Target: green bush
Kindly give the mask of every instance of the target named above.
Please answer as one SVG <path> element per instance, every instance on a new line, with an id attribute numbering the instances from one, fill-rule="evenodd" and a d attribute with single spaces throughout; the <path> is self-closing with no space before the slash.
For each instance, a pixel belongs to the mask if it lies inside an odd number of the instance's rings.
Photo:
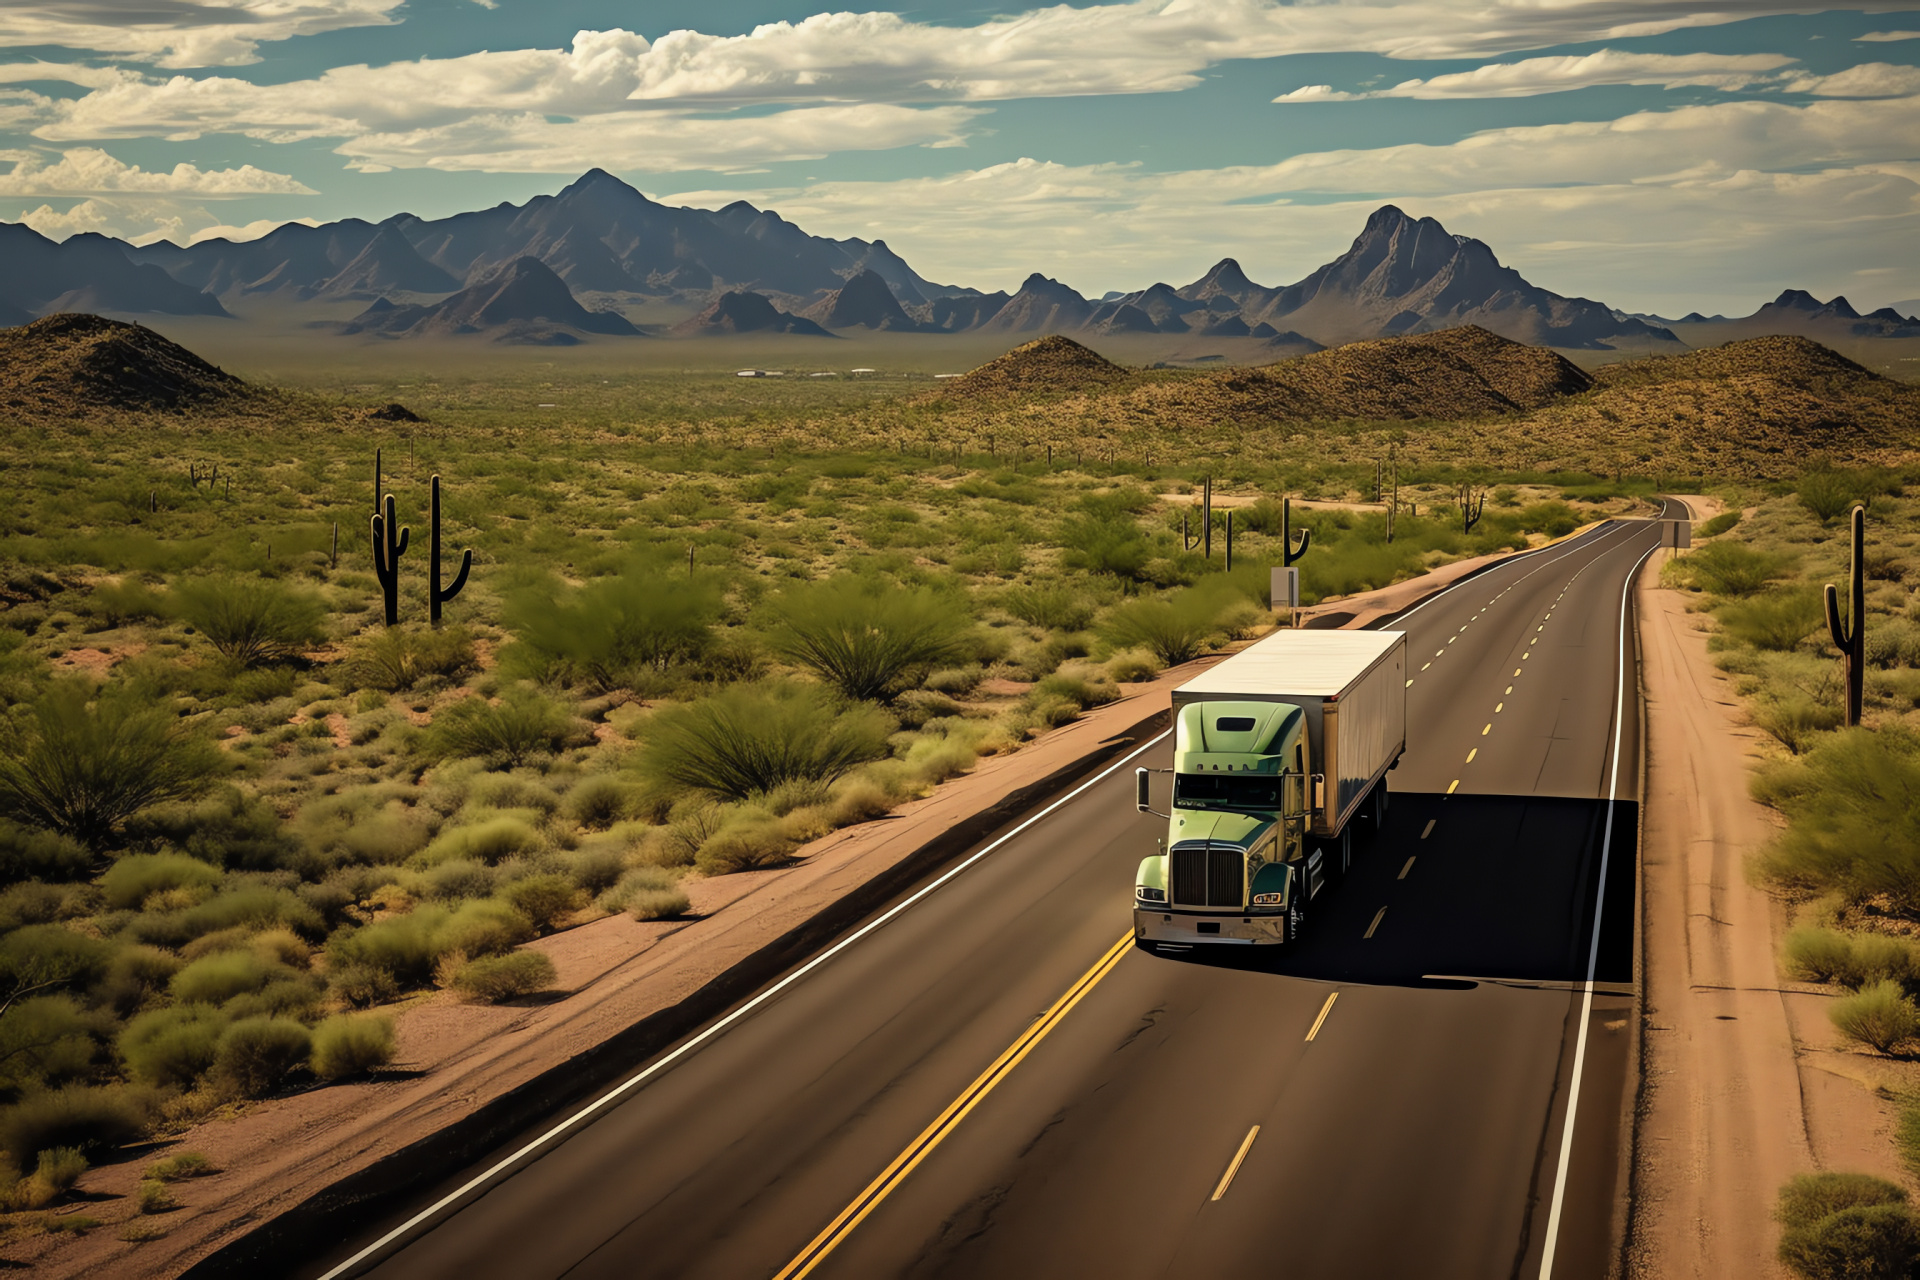
<path id="1" fill-rule="evenodd" d="M 1727 511 L 1710 519 L 1699 525 L 1697 532 L 1700 537 L 1705 538 L 1716 537 L 1729 531 L 1739 523 L 1742 517 L 1740 511 Z"/>
<path id="2" fill-rule="evenodd" d="M 1837 892 L 1854 903 L 1885 894 L 1893 911 L 1911 917 L 1920 914 L 1920 741 L 1891 729 L 1878 732 L 1856 729 L 1832 734 L 1795 765 L 1767 776 L 1791 822 L 1761 857 L 1757 866 L 1763 875 L 1782 887 L 1805 893 Z"/>
<path id="3" fill-rule="evenodd" d="M 430 979 L 441 952 L 436 937 L 452 913 L 445 908 L 422 905 L 408 914 L 375 921 L 356 930 L 339 932 L 328 942 L 327 953 L 329 974 L 361 967 L 379 972 L 401 988 L 422 985 Z"/>
<path id="4" fill-rule="evenodd" d="M 713 626 L 721 613 L 721 587 L 715 579 L 636 566 L 556 597 L 548 591 L 525 592 L 509 601 L 506 621 L 521 647 L 548 673 L 580 680 L 602 691 L 631 686 L 645 674 L 702 657 L 711 646 Z"/>
<path id="5" fill-rule="evenodd" d="M 1803 755 L 1815 746 L 1821 735 L 1839 728 L 1844 720 L 1843 709 L 1831 701 L 1816 701 L 1803 695 L 1791 693 L 1783 697 L 1757 700 L 1750 707 L 1750 714 L 1756 724 L 1796 755 Z"/>
<path id="6" fill-rule="evenodd" d="M 893 721 L 873 707 L 839 706 L 825 690 L 793 681 L 770 681 L 728 688 L 693 704 L 664 708 L 654 718 L 639 758 L 640 772 L 657 785 L 690 789 L 738 801 L 794 781 L 832 781 L 864 762 L 885 756 Z"/>
<path id="7" fill-rule="evenodd" d="M 522 685 L 506 689 L 496 707 L 483 697 L 468 697 L 437 713 L 422 743 L 429 757 L 443 760 L 477 756 L 499 766 L 519 767 L 537 755 L 554 754 L 564 747 L 572 732 L 572 719 L 558 703 L 531 687 Z"/>
<path id="8" fill-rule="evenodd" d="M 47 830 L 37 830 L 0 819 L 0 884 L 8 884 L 32 878 L 54 883 L 67 882 L 84 878 L 92 868 L 93 857 L 85 847 L 70 837 Z"/>
<path id="9" fill-rule="evenodd" d="M 189 797 L 204 789 L 224 762 L 198 729 L 181 721 L 167 708 L 125 691 L 94 692 L 85 681 L 63 680 L 49 687 L 22 720 L 0 721 L 0 808 L 23 822 L 71 837 L 92 849 L 102 848 L 121 824 L 148 806 Z"/>
<path id="10" fill-rule="evenodd" d="M 1743 642 L 1768 651 L 1791 651 L 1825 623 L 1824 605 L 1821 596 L 1811 589 L 1770 591 L 1746 600 L 1727 604 L 1716 613 L 1722 630 Z"/>
<path id="11" fill-rule="evenodd" d="M 452 986 L 467 999 L 481 1003 L 491 1003 L 526 995 L 550 988 L 556 980 L 556 971 L 549 956 L 537 951 L 516 951 L 503 955 L 483 957 L 469 962 L 454 975 Z"/>
<path id="12" fill-rule="evenodd" d="M 72 1148 L 88 1154 L 109 1151 L 143 1137 L 150 1121 L 147 1100 L 135 1091 L 117 1086 L 98 1087 L 74 1085 L 30 1095 L 0 1111 L 0 1143 L 19 1170 L 34 1167 L 41 1152 L 57 1148 Z"/>
<path id="13" fill-rule="evenodd" d="M 143 1180 L 139 1185 L 136 1196 L 138 1212 L 143 1215 L 169 1212 L 179 1207 L 179 1202 L 165 1182 L 153 1180 Z"/>
<path id="14" fill-rule="evenodd" d="M 1065 550 L 1064 563 L 1068 568 L 1140 581 L 1153 557 L 1153 551 L 1136 523 L 1122 513 L 1097 513 L 1071 517 L 1062 525 L 1057 541 Z"/>
<path id="15" fill-rule="evenodd" d="M 346 1014 L 327 1019 L 314 1028 L 309 1066 L 322 1080 L 333 1081 L 367 1073 L 392 1061 L 396 1051 L 393 1025 L 389 1017 L 367 1014 Z"/>
<path id="16" fill-rule="evenodd" d="M 454 861 L 472 861 L 492 865 L 533 846 L 539 838 L 533 828 L 519 818 L 500 816 L 463 826 L 446 829 L 415 857 L 414 866 L 431 867 Z"/>
<path id="17" fill-rule="evenodd" d="M 142 1084 L 190 1088 L 211 1067 L 228 1020 L 224 1012 L 201 1004 L 162 1008 L 135 1015 L 121 1032 L 116 1043 L 129 1077 Z"/>
<path id="18" fill-rule="evenodd" d="M 971 620 L 961 600 L 924 588 L 904 589 L 878 580 L 845 575 L 826 581 L 792 586 L 770 606 L 773 647 L 780 655 L 810 669 L 853 701 L 880 700 L 897 691 L 908 675 L 948 665 L 967 656 L 965 634 Z"/>
<path id="19" fill-rule="evenodd" d="M 529 918 L 509 903 L 493 899 L 484 899 L 460 903 L 433 937 L 438 955 L 457 951 L 474 958 L 503 953 L 534 937 L 535 929 Z"/>
<path id="20" fill-rule="evenodd" d="M 1803 475 L 1795 489 L 1802 504 L 1824 524 L 1846 513 L 1857 502 L 1864 501 L 1868 495 L 1859 475 L 1845 471 L 1821 468 Z"/>
<path id="21" fill-rule="evenodd" d="M 227 1092 L 238 1097 L 258 1097 L 272 1091 L 289 1071 L 307 1061 L 311 1050 L 311 1034 L 302 1023 L 285 1017 L 259 1016 L 232 1022 L 220 1037 L 212 1067 L 211 1078 Z"/>
<path id="22" fill-rule="evenodd" d="M 1920 1011 L 1896 981 L 1883 980 L 1865 984 L 1855 994 L 1835 1000 L 1829 1007 L 1829 1016 L 1835 1027 L 1845 1036 L 1887 1055 L 1894 1054 L 1920 1034 Z"/>
<path id="23" fill-rule="evenodd" d="M 239 994 L 258 991 L 275 978 L 289 972 L 284 966 L 270 963 L 247 951 L 228 951 L 206 956 L 192 962 L 175 974 L 170 983 L 170 989 L 176 1000 L 189 1003 L 219 1004 Z"/>
<path id="24" fill-rule="evenodd" d="M 575 910 L 580 905 L 581 891 L 568 876 L 555 873 L 544 873 L 523 878 L 508 885 L 501 893 L 506 901 L 533 923 L 534 927 L 541 932 L 551 931 L 558 920 Z"/>
<path id="25" fill-rule="evenodd" d="M 1783 1227 L 1778 1256 L 1796 1274 L 1810 1280 L 1851 1280 L 1868 1277 L 1905 1280 L 1920 1257 L 1920 1222 L 1908 1206 L 1905 1190 L 1891 1183 L 1865 1174 L 1826 1173 L 1797 1176 L 1783 1188 L 1776 1214 Z"/>
<path id="26" fill-rule="evenodd" d="M 563 808 L 566 815 L 588 830 L 604 830 L 629 816 L 634 808 L 630 787 L 619 778 L 602 774 L 582 779 L 567 795 Z"/>
<path id="27" fill-rule="evenodd" d="M 178 1181 L 216 1174 L 222 1170 L 201 1152 L 183 1151 L 152 1163 L 144 1175 L 146 1179 L 168 1182 Z"/>
<path id="28" fill-rule="evenodd" d="M 1206 650 L 1218 632 L 1219 598 L 1207 593 L 1183 592 L 1170 600 L 1157 597 L 1129 601 L 1115 608 L 1099 628 L 1102 634 L 1118 648 L 1144 648 L 1168 667 L 1192 660 Z"/>
<path id="29" fill-rule="evenodd" d="M 690 909 L 690 901 L 678 884 L 678 877 L 666 869 L 657 867 L 639 867 L 628 871 L 619 881 L 600 896 L 598 903 L 603 909 L 612 912 L 624 911 L 641 921 L 678 917 Z"/>
<path id="30" fill-rule="evenodd" d="M 493 891 L 497 877 L 496 871 L 483 863 L 469 858 L 455 858 L 434 865 L 422 875 L 420 884 L 425 896 L 433 900 L 450 901 L 489 896 Z"/>
<path id="31" fill-rule="evenodd" d="M 287 660 L 324 641 L 325 606 L 317 597 L 270 579 L 231 577 L 207 577 L 186 581 L 173 587 L 172 600 L 180 616 L 198 630 L 223 657 L 246 667 Z"/>
<path id="32" fill-rule="evenodd" d="M 0 1017 L 0 1090 L 15 1095 L 33 1087 L 84 1079 L 91 1075 L 98 1036 L 105 1034 L 108 1020 L 83 1008 L 72 996 L 57 993 L 14 1000 Z"/>
<path id="33" fill-rule="evenodd" d="M 117 860 L 98 881 L 108 907 L 124 910 L 137 910 L 154 894 L 178 888 L 213 888 L 223 879 L 221 870 L 197 858 L 177 853 L 127 855 Z"/>
<path id="34" fill-rule="evenodd" d="M 86 1157 L 78 1148 L 62 1147 L 43 1150 L 38 1155 L 34 1178 L 55 1195 L 63 1195 L 72 1189 L 90 1165 Z"/>
<path id="35" fill-rule="evenodd" d="M 308 939 L 320 937 L 326 925 L 320 913 L 290 890 L 252 884 L 231 888 L 194 907 L 179 911 L 142 913 L 128 922 L 123 935 L 130 941 L 179 948 L 204 935 L 242 927 L 262 929 L 281 924 Z"/>
<path id="36" fill-rule="evenodd" d="M 372 689 L 393 692 L 409 690 L 428 677 L 451 678 L 475 669 L 475 649 L 471 638 L 462 627 L 439 629 L 394 626 L 357 640 L 341 666 L 345 689 Z"/>
<path id="37" fill-rule="evenodd" d="M 999 606 L 1012 616 L 1032 626 L 1047 630 L 1072 632 L 1086 629 L 1093 621 L 1095 610 L 1082 596 L 1065 587 L 1012 587 L 1002 593 L 998 600 Z"/>
<path id="38" fill-rule="evenodd" d="M 1681 572 L 1701 589 L 1719 595 L 1734 597 L 1750 596 L 1762 590 L 1770 582 L 1783 576 L 1790 570 L 1791 560 L 1785 556 L 1762 551 L 1740 542 L 1717 542 L 1691 551 L 1679 563 Z"/>
<path id="39" fill-rule="evenodd" d="M 113 944 L 58 924 L 27 925 L 0 936 L 0 991 L 33 989 L 49 992 L 62 989 L 83 989 L 98 981 L 108 971 L 115 949 Z"/>
<path id="40" fill-rule="evenodd" d="M 1890 980 L 1908 987 L 1920 979 L 1920 962 L 1910 941 L 1881 934 L 1846 934 L 1823 928 L 1798 928 L 1787 936 L 1785 948 L 1789 971 L 1803 980 L 1835 983 L 1857 990 L 1871 983 Z"/>

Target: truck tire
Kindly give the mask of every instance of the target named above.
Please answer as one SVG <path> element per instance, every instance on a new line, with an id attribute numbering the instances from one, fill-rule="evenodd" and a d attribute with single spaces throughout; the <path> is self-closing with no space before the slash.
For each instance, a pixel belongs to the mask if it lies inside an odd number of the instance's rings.
<path id="1" fill-rule="evenodd" d="M 1367 810 L 1369 837 L 1373 838 L 1378 836 L 1384 827 L 1389 805 L 1388 790 L 1384 777 L 1374 787 L 1367 800 Z"/>

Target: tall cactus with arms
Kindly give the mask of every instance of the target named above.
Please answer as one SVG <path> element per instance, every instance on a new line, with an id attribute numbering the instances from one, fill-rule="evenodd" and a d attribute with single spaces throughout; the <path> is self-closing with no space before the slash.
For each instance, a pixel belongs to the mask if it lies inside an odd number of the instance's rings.
<path id="1" fill-rule="evenodd" d="M 1311 528 L 1303 529 L 1297 548 L 1291 538 L 1290 521 L 1290 498 L 1283 497 L 1282 510 L 1283 567 L 1290 566 L 1305 556 L 1310 546 L 1312 533 Z"/>
<path id="2" fill-rule="evenodd" d="M 1824 596 L 1826 616 L 1832 640 L 1844 657 L 1846 683 L 1846 724 L 1851 727 L 1860 725 L 1863 704 L 1864 654 L 1864 566 L 1863 553 L 1865 508 L 1856 504 L 1851 516 L 1850 603 L 1851 627 L 1844 625 L 1839 614 L 1838 590 L 1833 583 L 1826 584 Z"/>
<path id="3" fill-rule="evenodd" d="M 441 477 L 435 473 L 431 478 L 430 585 L 430 622 L 436 626 L 440 623 L 443 604 L 450 602 L 460 593 L 467 581 L 472 563 L 472 553 L 470 549 L 463 550 L 460 568 L 452 584 L 443 590 L 441 584 L 441 504 L 440 499 Z"/>
<path id="4" fill-rule="evenodd" d="M 410 532 L 408 528 L 398 526 L 394 496 L 390 492 L 384 498 L 384 512 L 373 515 L 370 520 L 376 575 L 382 586 L 386 621 L 388 627 L 398 623 L 398 561 L 407 549 Z"/>

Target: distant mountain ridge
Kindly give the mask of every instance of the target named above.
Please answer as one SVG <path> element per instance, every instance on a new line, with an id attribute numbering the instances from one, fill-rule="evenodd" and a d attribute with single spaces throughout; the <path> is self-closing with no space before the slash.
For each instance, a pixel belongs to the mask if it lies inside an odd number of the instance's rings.
<path id="1" fill-rule="evenodd" d="M 1568 348 L 1682 347 L 1670 324 L 1536 286 L 1499 260 L 1487 244 L 1386 204 L 1373 212 L 1347 251 L 1291 285 L 1259 285 L 1229 256 L 1187 285 L 1158 284 L 1092 301 L 1057 279 L 1034 271 L 1012 295 L 928 281 L 881 240 L 826 239 L 742 200 L 714 210 L 664 205 L 596 168 L 552 195 L 431 220 L 400 212 L 376 224 L 352 217 L 316 227 L 289 223 L 255 240 L 136 246 L 90 233 L 57 244 L 24 226 L 0 223 L 0 326 L 57 310 L 220 316 L 265 300 L 295 306 L 359 301 L 373 304 L 339 331 L 394 336 L 490 334 L 493 340 L 556 341 L 638 333 L 607 319 L 624 307 L 675 333 L 844 331 L 1054 333 L 1264 342 L 1271 352 L 1294 354 L 1341 343 L 1475 326 L 1517 341 Z M 1793 289 L 1738 324 L 1741 332 L 1794 332 L 1817 336 L 1916 336 L 1920 323 L 1888 309 L 1861 317 L 1842 298 L 1825 304 Z M 511 270 L 516 281 L 505 297 L 482 303 L 464 295 Z M 1697 314 L 1675 324 L 1719 324 Z"/>

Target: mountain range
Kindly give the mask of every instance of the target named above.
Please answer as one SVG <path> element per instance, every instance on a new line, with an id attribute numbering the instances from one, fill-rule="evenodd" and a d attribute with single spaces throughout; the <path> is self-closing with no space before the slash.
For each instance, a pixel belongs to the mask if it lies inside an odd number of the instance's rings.
<path id="1" fill-rule="evenodd" d="M 57 243 L 22 225 L 0 223 L 0 326 L 62 311 L 209 316 L 254 315 L 267 303 L 312 311 L 315 325 L 366 338 L 477 337 L 501 342 L 568 343 L 643 333 L 624 312 L 680 316 L 645 328 L 677 335 L 761 332 L 817 336 L 846 332 L 1162 335 L 1248 340 L 1277 358 L 1347 342 L 1475 325 L 1515 341 L 1566 348 L 1681 348 L 1676 326 L 1733 326 L 1726 336 L 1783 331 L 1815 337 L 1920 336 L 1920 322 L 1886 309 L 1862 318 L 1841 298 L 1825 305 L 1796 289 L 1738 321 L 1692 315 L 1677 323 L 1619 312 L 1598 301 L 1553 294 L 1501 263 L 1488 245 L 1386 204 L 1373 213 L 1347 251 L 1289 286 L 1257 285 L 1228 257 L 1195 281 L 1091 298 L 1036 271 L 1011 295 L 928 281 L 881 240 L 823 238 L 742 200 L 715 211 L 663 205 L 597 168 L 555 194 L 430 221 L 401 212 L 376 224 L 352 218 L 317 226 L 289 223 L 255 240 L 135 245 L 89 232 Z M 357 316 L 340 323 L 340 305 L 368 303 Z"/>

